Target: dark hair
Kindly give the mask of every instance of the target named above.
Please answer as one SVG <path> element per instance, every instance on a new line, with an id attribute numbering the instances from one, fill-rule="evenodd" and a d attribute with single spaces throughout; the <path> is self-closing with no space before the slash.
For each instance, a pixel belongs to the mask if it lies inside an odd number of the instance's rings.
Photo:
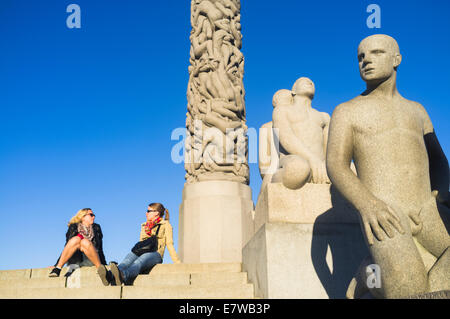
<path id="1" fill-rule="evenodd" d="M 163 215 L 166 214 L 165 220 L 169 220 L 169 211 L 162 205 L 164 204 L 158 203 L 150 203 L 148 206 L 158 211 L 161 218 L 165 216 Z"/>

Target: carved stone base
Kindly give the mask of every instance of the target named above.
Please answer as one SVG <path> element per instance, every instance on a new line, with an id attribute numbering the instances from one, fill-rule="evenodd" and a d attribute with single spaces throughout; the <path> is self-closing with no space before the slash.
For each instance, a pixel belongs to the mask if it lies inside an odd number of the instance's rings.
<path id="1" fill-rule="evenodd" d="M 253 205 L 250 187 L 241 183 L 226 181 L 206 181 L 190 184 L 186 184 L 183 190 L 183 200 L 180 206 L 179 227 L 180 231 L 179 238 L 179 253 L 182 263 L 209 263 L 242 262 L 243 234 L 253 231 L 243 231 L 248 227 L 252 227 L 252 217 Z"/>

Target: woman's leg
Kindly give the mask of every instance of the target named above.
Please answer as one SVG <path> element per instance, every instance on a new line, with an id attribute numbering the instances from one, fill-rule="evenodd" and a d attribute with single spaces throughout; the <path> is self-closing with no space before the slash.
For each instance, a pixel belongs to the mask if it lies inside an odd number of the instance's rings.
<path id="1" fill-rule="evenodd" d="M 75 236 L 69 240 L 64 248 L 58 263 L 56 266 L 58 268 L 62 268 L 63 266 L 76 251 L 81 248 L 81 240 L 79 237 Z"/>
<path id="2" fill-rule="evenodd" d="M 138 256 L 131 252 L 127 254 L 127 255 L 123 260 L 118 266 L 119 269 L 123 272 L 123 271 L 128 269 L 133 263 L 137 258 L 138 260 Z"/>
<path id="3" fill-rule="evenodd" d="M 125 271 L 121 269 L 122 273 L 123 273 L 125 282 L 129 282 L 137 277 L 137 275 L 143 271 L 148 270 L 158 263 L 162 263 L 162 258 L 158 252 L 149 252 L 151 253 L 146 253 L 138 257 Z"/>
<path id="4" fill-rule="evenodd" d="M 85 239 L 83 239 L 80 244 L 81 246 L 80 250 L 83 252 L 94 265 L 97 269 L 97 272 L 100 277 L 100 278 L 105 286 L 108 286 L 110 282 L 110 279 L 108 279 L 108 272 L 105 266 L 101 264 L 97 251 L 94 246 L 89 240 Z"/>
<path id="5" fill-rule="evenodd" d="M 162 263 L 162 259 L 160 254 L 157 252 L 153 252 L 145 254 L 144 254 L 140 257 L 144 257 L 142 261 L 141 270 L 140 268 L 140 273 L 144 273 L 149 271 L 157 264 L 158 264 Z M 143 256 L 146 255 L 148 256 Z"/>
<path id="6" fill-rule="evenodd" d="M 88 240 L 86 239 L 82 239 L 80 245 L 81 245 L 80 249 L 89 259 L 94 265 L 97 269 L 101 264 L 101 263 L 97 252 L 95 248 L 92 243 Z"/>

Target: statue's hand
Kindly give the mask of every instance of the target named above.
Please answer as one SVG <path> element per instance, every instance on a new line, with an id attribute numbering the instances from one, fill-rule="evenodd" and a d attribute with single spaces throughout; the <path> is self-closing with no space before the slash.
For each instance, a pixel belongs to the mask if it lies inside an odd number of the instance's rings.
<path id="1" fill-rule="evenodd" d="M 314 158 L 313 158 L 309 160 L 309 164 L 311 168 L 312 176 L 312 182 L 316 184 L 324 184 L 328 183 L 329 185 L 330 181 L 329 178 L 327 174 L 326 165 L 325 161 L 320 159 Z"/>
<path id="2" fill-rule="evenodd" d="M 365 234 L 369 245 L 374 245 L 374 235 L 379 242 L 385 239 L 385 233 L 389 238 L 393 238 L 395 234 L 394 228 L 401 234 L 405 233 L 400 223 L 400 219 L 399 218 L 393 209 L 381 201 L 377 201 L 376 204 L 362 210 L 360 212 L 361 217 Z"/>
<path id="3" fill-rule="evenodd" d="M 410 223 L 412 235 L 414 236 L 418 234 L 422 231 L 423 225 L 422 219 L 420 218 L 420 214 L 421 210 L 419 211 L 410 212 L 408 215 L 410 219 Z"/>

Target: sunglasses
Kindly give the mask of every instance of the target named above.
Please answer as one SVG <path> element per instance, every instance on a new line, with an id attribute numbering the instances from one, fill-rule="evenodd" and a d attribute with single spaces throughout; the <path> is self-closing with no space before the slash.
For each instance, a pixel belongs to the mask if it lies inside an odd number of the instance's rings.
<path id="1" fill-rule="evenodd" d="M 95 214 L 91 213 L 88 213 L 90 214 L 86 214 L 92 217 L 95 217 Z"/>
<path id="2" fill-rule="evenodd" d="M 147 210 L 147 213 L 155 212 L 159 212 L 156 210 Z"/>

